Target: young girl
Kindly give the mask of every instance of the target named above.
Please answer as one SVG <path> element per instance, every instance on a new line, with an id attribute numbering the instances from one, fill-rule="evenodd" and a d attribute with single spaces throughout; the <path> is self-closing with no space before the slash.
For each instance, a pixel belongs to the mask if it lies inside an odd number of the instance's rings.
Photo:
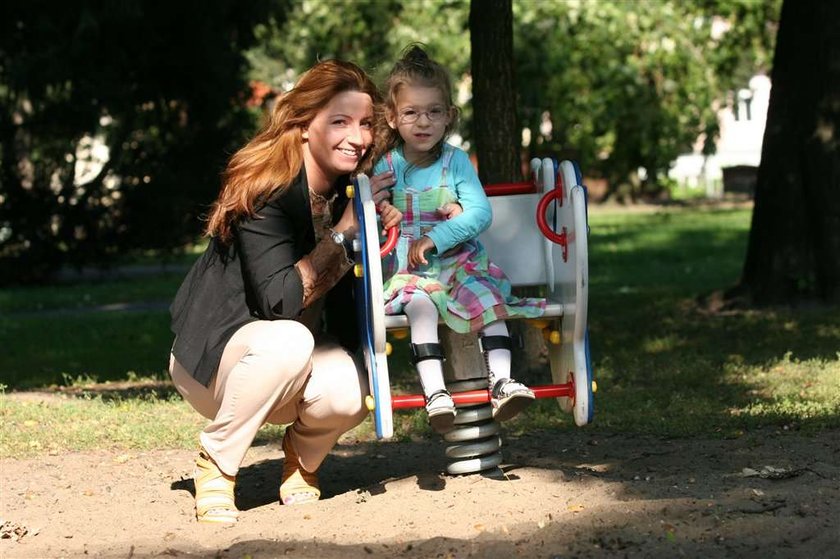
<path id="1" fill-rule="evenodd" d="M 449 328 L 459 333 L 478 332 L 488 371 L 493 416 L 498 422 L 510 419 L 535 400 L 534 392 L 510 377 L 511 343 L 505 319 L 513 316 L 536 317 L 544 312 L 545 300 L 512 298 L 510 284 L 501 269 L 491 263 L 477 236 L 491 225 L 491 207 L 467 154 L 444 141 L 454 127 L 458 112 L 452 101 L 452 88 L 447 72 L 418 46 L 411 46 L 394 66 L 387 80 L 385 105 L 377 127 L 374 157 L 380 156 L 374 167 L 373 188 L 393 185 L 392 204 L 403 213 L 400 238 L 395 251 L 383 261 L 386 314 L 406 313 L 410 325 L 412 359 L 419 373 L 431 426 L 438 432 L 444 433 L 452 429 L 456 411 L 452 397 L 445 387 L 442 368 L 443 354 L 438 337 L 438 320 L 441 315 Z"/>

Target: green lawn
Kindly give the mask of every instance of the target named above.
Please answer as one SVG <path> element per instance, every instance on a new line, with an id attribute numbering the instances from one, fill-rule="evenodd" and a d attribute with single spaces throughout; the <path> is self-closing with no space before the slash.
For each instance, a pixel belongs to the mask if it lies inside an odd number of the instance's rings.
<path id="1" fill-rule="evenodd" d="M 708 312 L 697 300 L 736 283 L 742 265 L 750 219 L 750 210 L 705 208 L 616 211 L 594 208 L 590 217 L 590 332 L 593 367 L 600 388 L 595 398 L 595 423 L 589 428 L 617 432 L 639 432 L 670 436 L 735 436 L 758 427 L 811 430 L 840 425 L 840 314 L 837 308 L 784 309 Z M 157 277 L 57 288 L 31 288 L 0 293 L 0 380 L 9 390 L 71 383 L 84 388 L 84 378 L 107 382 L 147 376 L 164 379 L 170 338 L 166 308 L 136 312 L 60 312 L 55 309 L 76 308 L 80 296 L 87 305 L 170 299 L 183 274 L 168 274 Z M 90 391 L 85 398 L 67 397 L 53 404 L 33 403 L 0 395 L 0 449 L 3 455 L 21 456 L 39 452 L 97 447 L 135 448 L 194 445 L 193 434 L 202 423 L 174 394 L 110 392 L 107 398 Z M 553 401 L 540 400 L 533 410 L 506 426 L 512 431 L 548 428 L 574 428 L 570 416 L 560 413 Z M 407 386 L 415 381 L 402 348 L 391 359 L 392 377 L 396 386 Z M 395 414 L 397 437 L 426 430 L 421 412 Z M 353 436 L 370 437 L 369 420 Z M 44 315 L 30 312 L 38 308 L 54 310 Z"/>
<path id="2" fill-rule="evenodd" d="M 172 298 L 184 273 L 183 269 L 170 268 L 158 274 L 107 281 L 77 282 L 57 285 L 0 289 L 0 316 L 10 313 L 22 314 L 49 311 L 70 311 L 100 306 L 152 301 L 166 301 Z"/>

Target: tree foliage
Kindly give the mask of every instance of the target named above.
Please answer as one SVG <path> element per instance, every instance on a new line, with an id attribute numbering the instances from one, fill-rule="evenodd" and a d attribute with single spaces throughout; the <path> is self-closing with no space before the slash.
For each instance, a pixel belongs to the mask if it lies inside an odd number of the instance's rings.
<path id="1" fill-rule="evenodd" d="M 667 169 L 679 154 L 689 152 L 699 136 L 706 139 L 706 152 L 712 151 L 717 131 L 717 110 L 728 102 L 733 88 L 744 85 L 751 73 L 768 69 L 780 1 L 714 0 L 639 2 L 537 2 L 513 1 L 514 62 L 517 102 L 516 120 L 529 130 L 531 139 L 527 156 L 552 154 L 578 157 L 588 173 L 605 176 L 614 188 L 624 187 L 633 196 L 656 192 L 667 186 Z M 252 50 L 256 76 L 266 81 L 278 76 L 287 83 L 319 57 L 352 57 L 381 79 L 404 45 L 414 41 L 426 43 L 431 54 L 449 68 L 454 78 L 469 92 L 471 47 L 467 24 L 470 3 L 464 0 L 360 0 L 349 4 L 294 0 L 286 23 L 261 27 L 261 44 Z M 472 103 L 467 94 L 463 99 L 461 136 L 470 141 L 474 133 Z M 492 3 L 478 2 L 479 9 L 492 13 Z M 486 114 L 482 120 L 502 119 L 503 115 Z M 643 167 L 643 180 L 636 172 Z"/>
<path id="2" fill-rule="evenodd" d="M 256 27 L 259 44 L 249 51 L 249 58 L 253 63 L 252 77 L 282 89 L 291 85 L 298 74 L 320 59 L 341 58 L 353 60 L 382 81 L 405 45 L 416 42 L 427 45 L 432 56 L 446 66 L 457 77 L 465 75 L 469 67 L 469 37 L 467 33 L 468 0 L 357 0 L 353 2 L 316 2 L 305 0 L 292 0 L 288 12 L 282 20 L 272 19 Z"/>
<path id="3" fill-rule="evenodd" d="M 269 3 L 243 5 L 233 0 L 207 3 L 195 1 L 169 3 L 134 0 L 119 2 L 8 2 L 0 10 L 0 143 L 3 149 L 0 158 L 0 282 L 44 280 L 61 265 L 101 262 L 132 248 L 173 248 L 193 240 L 200 224 L 197 217 L 219 189 L 218 176 L 226 154 L 241 138 L 250 118 L 245 110 L 245 60 L 240 51 L 252 43 L 254 22 L 264 19 Z"/>
<path id="4" fill-rule="evenodd" d="M 758 48 L 741 50 L 745 41 L 758 35 L 758 22 L 750 18 L 748 27 L 732 13 L 741 9 L 754 18 L 770 17 L 769 10 L 755 2 L 617 2 L 517 3 L 517 75 L 523 120 L 534 135 L 539 152 L 577 155 L 586 171 L 602 174 L 614 190 L 623 185 L 631 196 L 658 191 L 667 183 L 667 169 L 677 156 L 690 150 L 699 137 L 706 137 L 705 152 L 711 152 L 717 131 L 717 111 L 725 102 L 737 72 L 754 72 L 762 68 L 745 64 L 745 55 L 757 53 Z M 728 23 L 729 30 L 718 36 L 712 26 Z"/>
<path id="5" fill-rule="evenodd" d="M 60 265 L 103 261 L 129 250 L 177 247 L 194 238 L 200 227 L 199 217 L 215 194 L 225 158 L 252 133 L 257 115 L 245 109 L 248 77 L 284 90 L 317 59 L 340 57 L 356 61 L 381 80 L 405 45 L 422 41 L 432 56 L 448 67 L 459 87 L 463 137 L 470 146 L 472 118 L 491 123 L 502 115 L 473 115 L 470 90 L 469 0 L 358 0 L 354 1 L 268 0 L 261 2 L 140 1 L 98 2 L 33 0 L 0 4 L 0 281 L 45 278 Z M 634 196 L 662 188 L 669 164 L 704 133 L 709 148 L 716 132 L 715 108 L 727 102 L 729 92 L 748 71 L 766 67 L 780 0 L 664 0 L 656 2 L 512 1 L 517 122 L 531 133 L 526 155 L 575 155 L 589 174 L 602 174 L 614 186 L 625 185 Z M 725 33 L 714 35 L 713 25 L 729 24 Z"/>

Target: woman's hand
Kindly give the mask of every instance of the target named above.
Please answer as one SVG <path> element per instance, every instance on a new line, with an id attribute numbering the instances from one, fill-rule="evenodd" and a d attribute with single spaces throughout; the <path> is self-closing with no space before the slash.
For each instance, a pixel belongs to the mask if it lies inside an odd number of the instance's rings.
<path id="1" fill-rule="evenodd" d="M 402 219 L 403 213 L 387 201 L 383 201 L 378 207 L 380 212 L 380 218 L 383 229 L 389 229 L 398 226 Z"/>
<path id="2" fill-rule="evenodd" d="M 415 268 L 421 265 L 427 265 L 428 263 L 425 254 L 431 249 L 435 248 L 434 242 L 428 236 L 423 236 L 413 243 L 411 245 L 408 256 L 409 260 L 409 268 Z"/>
<path id="3" fill-rule="evenodd" d="M 374 202 L 377 208 L 380 208 L 380 204 L 386 201 L 390 200 L 391 195 L 390 190 L 396 182 L 393 174 L 391 171 L 387 171 L 370 178 L 371 191 Z"/>
<path id="4" fill-rule="evenodd" d="M 463 213 L 463 207 L 458 203 L 454 202 L 452 203 L 448 203 L 444 205 L 437 209 L 439 215 L 447 220 L 453 219 L 455 217 Z"/>

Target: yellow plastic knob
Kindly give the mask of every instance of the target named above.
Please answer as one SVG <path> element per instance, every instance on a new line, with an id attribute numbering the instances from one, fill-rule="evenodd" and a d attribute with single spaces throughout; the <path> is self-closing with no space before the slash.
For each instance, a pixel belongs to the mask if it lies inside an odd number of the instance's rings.
<path id="1" fill-rule="evenodd" d="M 388 342 L 386 342 L 385 345 L 385 352 L 386 356 L 390 356 L 393 350 L 393 349 L 392 345 Z"/>
<path id="2" fill-rule="evenodd" d="M 364 277 L 364 268 L 362 264 L 358 263 L 354 265 L 354 273 L 355 277 L 360 278 Z"/>
<path id="3" fill-rule="evenodd" d="M 554 345 L 559 345 L 561 342 L 561 335 L 559 331 L 555 330 L 550 332 L 549 339 L 550 343 Z"/>
<path id="4" fill-rule="evenodd" d="M 370 411 L 374 411 L 375 409 L 375 400 L 373 396 L 372 395 L 368 395 L 365 399 L 365 404 L 368 410 Z"/>
<path id="5" fill-rule="evenodd" d="M 594 393 L 596 393 L 598 388 L 597 386 L 597 382 L 594 380 L 592 380 L 591 383 L 591 391 Z"/>
<path id="6" fill-rule="evenodd" d="M 353 184 L 349 184 L 346 188 L 346 196 L 349 198 L 353 198 L 355 195 L 355 189 Z"/>

